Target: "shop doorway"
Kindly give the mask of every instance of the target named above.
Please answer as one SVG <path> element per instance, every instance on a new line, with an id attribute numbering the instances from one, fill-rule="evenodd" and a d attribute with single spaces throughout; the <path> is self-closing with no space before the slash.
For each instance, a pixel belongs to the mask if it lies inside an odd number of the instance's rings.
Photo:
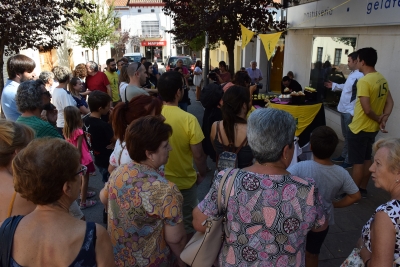
<path id="1" fill-rule="evenodd" d="M 146 60 L 152 62 L 156 61 L 158 62 L 162 62 L 163 55 L 162 51 L 162 47 L 150 46 L 146 46 L 145 49 L 146 53 L 145 54 Z"/>

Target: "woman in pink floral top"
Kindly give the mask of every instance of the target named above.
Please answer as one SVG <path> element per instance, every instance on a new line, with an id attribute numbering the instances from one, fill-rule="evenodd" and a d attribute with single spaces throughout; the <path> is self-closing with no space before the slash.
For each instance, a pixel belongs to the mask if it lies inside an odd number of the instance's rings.
<path id="1" fill-rule="evenodd" d="M 132 266 L 141 267 L 147 266 L 162 267 L 172 266 L 171 255 L 175 255 L 178 266 L 187 266 L 178 258 L 186 243 L 186 234 L 183 226 L 182 207 L 183 198 L 176 185 L 162 177 L 158 170 L 160 166 L 167 163 L 169 152 L 171 148 L 168 142 L 168 138 L 172 133 L 172 127 L 164 123 L 164 118 L 160 116 L 146 116 L 135 121 L 127 128 L 126 146 L 132 161 L 116 168 L 101 194 L 102 201 L 108 200 L 108 229 L 113 247 L 116 266 Z"/>
<path id="2" fill-rule="evenodd" d="M 294 148 L 294 135 L 296 126 L 293 117 L 287 112 L 275 109 L 258 109 L 250 115 L 248 122 L 247 138 L 256 160 L 255 164 L 239 171 L 236 177 L 228 176 L 222 191 L 224 196 L 220 199 L 224 200 L 225 188 L 231 178 L 235 180 L 227 205 L 227 214 L 229 234 L 226 238 L 219 255 L 219 262 L 221 266 L 305 266 L 305 246 L 306 236 L 309 231 L 321 231 L 327 228 L 327 222 L 320 195 L 312 180 L 305 180 L 295 176 L 291 176 L 286 170 L 292 160 Z M 217 198 L 219 182 L 226 171 L 221 171 L 217 176 L 208 194 L 193 212 L 195 229 L 200 232 L 206 229 L 201 223 L 209 216 L 217 214 Z"/>

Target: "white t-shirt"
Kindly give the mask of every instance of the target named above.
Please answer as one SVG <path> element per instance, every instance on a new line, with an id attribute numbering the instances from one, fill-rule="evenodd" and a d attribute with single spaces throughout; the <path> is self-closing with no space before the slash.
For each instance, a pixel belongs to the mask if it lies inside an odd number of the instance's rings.
<path id="1" fill-rule="evenodd" d="M 64 126 L 64 108 L 68 106 L 76 106 L 76 102 L 68 91 L 63 88 L 56 88 L 53 90 L 52 97 L 52 101 L 51 101 L 55 107 L 56 107 L 58 112 L 57 117 L 57 127 L 59 128 L 63 128 Z"/>
<path id="2" fill-rule="evenodd" d="M 119 92 L 122 100 L 122 96 L 125 96 L 125 91 L 128 85 L 128 83 L 122 82 L 121 83 L 119 87 Z"/>
<path id="3" fill-rule="evenodd" d="M 195 73 L 193 80 L 193 84 L 196 86 L 200 86 L 202 79 L 202 69 L 200 67 L 196 67 L 194 70 L 194 72 L 201 73 L 201 74 L 196 75 Z"/>
<path id="4" fill-rule="evenodd" d="M 349 173 L 343 167 L 336 165 L 323 165 L 311 160 L 307 160 L 295 164 L 287 169 L 291 174 L 303 178 L 311 178 L 314 180 L 319 192 L 322 197 L 322 201 L 329 218 L 329 225 L 334 225 L 334 208 L 332 202 L 336 196 L 343 193 L 350 194 L 356 194 L 359 190 Z"/>

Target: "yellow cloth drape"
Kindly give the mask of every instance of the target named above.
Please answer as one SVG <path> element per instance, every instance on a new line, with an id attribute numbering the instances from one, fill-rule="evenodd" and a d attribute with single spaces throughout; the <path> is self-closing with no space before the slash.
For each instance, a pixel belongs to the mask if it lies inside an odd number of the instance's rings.
<path id="1" fill-rule="evenodd" d="M 288 112 L 295 118 L 296 122 L 296 130 L 295 135 L 298 136 L 302 133 L 307 126 L 312 122 L 317 114 L 321 108 L 322 104 L 321 103 L 312 105 L 302 105 L 298 106 L 294 105 L 286 105 L 270 103 L 268 107 L 283 110 Z"/>
<path id="2" fill-rule="evenodd" d="M 254 32 L 251 31 L 241 24 L 240 23 L 242 35 L 242 51 L 245 47 L 251 40 L 253 38 Z"/>
<path id="3" fill-rule="evenodd" d="M 272 54 L 275 50 L 276 45 L 282 33 L 283 32 L 276 32 L 278 33 L 268 34 L 259 34 L 259 36 L 261 40 L 263 43 L 267 56 L 268 60 L 271 58 Z"/>

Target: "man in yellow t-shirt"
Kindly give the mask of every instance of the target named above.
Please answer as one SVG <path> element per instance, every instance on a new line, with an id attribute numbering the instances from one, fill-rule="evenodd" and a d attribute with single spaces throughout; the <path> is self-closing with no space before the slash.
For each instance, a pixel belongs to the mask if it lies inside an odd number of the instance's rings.
<path id="1" fill-rule="evenodd" d="M 119 77 L 117 71 L 116 73 L 117 68 L 116 67 L 116 63 L 114 59 L 112 58 L 106 60 L 107 69 L 105 72 L 111 87 L 112 95 L 113 106 L 116 106 L 117 103 L 121 101 L 120 99 L 118 81 L 119 81 Z"/>
<path id="2" fill-rule="evenodd" d="M 375 70 L 375 65 L 377 61 L 377 51 L 370 47 L 357 50 L 358 56 L 357 68 L 365 75 L 357 82 L 357 98 L 354 110 L 354 116 L 350 125 L 349 123 L 348 141 L 349 149 L 348 153 L 350 163 L 353 163 L 353 180 L 359 188 L 363 198 L 367 198 L 367 192 L 366 188 L 370 175 L 369 167 L 371 166 L 372 145 L 379 130 L 386 134 L 385 126 L 394 105 L 387 81 L 380 73 Z"/>
<path id="3" fill-rule="evenodd" d="M 183 213 L 185 229 L 189 239 L 195 231 L 192 224 L 192 211 L 198 205 L 197 192 L 197 184 L 201 183 L 205 176 L 207 167 L 206 162 L 206 157 L 202 148 L 202 141 L 204 138 L 201 128 L 196 118 L 191 114 L 184 111 L 178 107 L 178 102 L 183 98 L 183 76 L 178 72 L 171 71 L 163 74 L 160 78 L 158 84 L 158 91 L 164 101 L 164 105 L 162 110 L 162 114 L 166 119 L 166 123 L 172 126 L 173 132 L 169 140 L 172 150 L 169 154 L 168 162 L 165 166 L 165 178 L 177 185 L 183 196 Z M 193 160 L 198 170 L 198 174 L 193 166 Z"/>

